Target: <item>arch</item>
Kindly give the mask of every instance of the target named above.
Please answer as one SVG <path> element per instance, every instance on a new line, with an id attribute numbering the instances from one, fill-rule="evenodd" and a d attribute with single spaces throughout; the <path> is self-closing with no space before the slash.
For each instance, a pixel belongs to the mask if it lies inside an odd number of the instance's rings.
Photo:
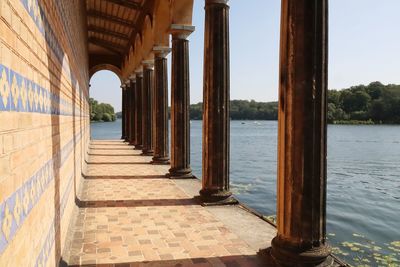
<path id="1" fill-rule="evenodd" d="M 122 78 L 122 70 L 117 67 L 113 65 L 109 64 L 100 64 L 93 67 L 89 70 L 89 81 L 95 73 L 102 70 L 107 70 L 112 72 L 117 75 L 121 82 L 121 85 L 123 81 Z"/>
<path id="2" fill-rule="evenodd" d="M 169 46 L 169 31 L 171 23 L 171 2 L 169 1 L 161 0 L 157 0 L 155 6 L 153 17 L 154 23 L 154 44 L 160 46 Z"/>
<path id="3" fill-rule="evenodd" d="M 192 0 L 188 0 L 184 1 L 180 0 L 172 0 L 171 3 L 171 23 L 173 24 L 192 25 L 193 7 L 194 1 Z"/>
<path id="4" fill-rule="evenodd" d="M 131 67 L 135 67 L 139 64 L 140 64 L 143 59 L 142 42 L 142 35 L 138 33 L 135 38 L 134 48 L 135 46 L 134 53 L 134 57 L 133 66 Z"/>
<path id="5" fill-rule="evenodd" d="M 144 21 L 143 25 L 142 34 L 142 53 L 145 58 L 148 58 L 150 53 L 152 52 L 154 44 L 154 29 L 152 24 L 152 20 L 151 15 L 147 14 Z"/>

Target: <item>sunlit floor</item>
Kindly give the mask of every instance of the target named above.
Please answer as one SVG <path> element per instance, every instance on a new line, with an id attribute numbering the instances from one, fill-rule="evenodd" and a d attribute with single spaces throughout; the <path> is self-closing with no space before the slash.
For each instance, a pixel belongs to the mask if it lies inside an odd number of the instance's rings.
<path id="1" fill-rule="evenodd" d="M 82 190 L 78 196 L 79 212 L 73 227 L 63 258 L 68 266 L 91 266 L 95 265 L 106 266 L 266 266 L 269 265 L 256 254 L 259 250 L 270 246 L 270 242 L 276 232 L 274 227 L 239 206 L 205 207 L 200 205 L 196 198 L 201 185 L 197 179 L 183 180 L 171 180 L 164 177 L 170 166 L 150 165 L 151 157 L 140 156 L 140 152 L 120 141 L 92 141 Z"/>

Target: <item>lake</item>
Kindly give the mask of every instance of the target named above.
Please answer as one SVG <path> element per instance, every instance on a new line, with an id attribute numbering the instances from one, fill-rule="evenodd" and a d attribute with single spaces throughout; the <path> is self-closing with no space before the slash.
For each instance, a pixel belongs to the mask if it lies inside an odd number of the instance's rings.
<path id="1" fill-rule="evenodd" d="M 334 248 L 334 252 L 351 264 L 369 266 L 400 266 L 400 126 L 366 125 L 328 125 L 328 186 L 327 209 L 327 227 L 329 242 Z M 236 197 L 242 202 L 261 213 L 267 215 L 276 215 L 277 121 L 231 121 L 231 187 Z M 201 179 L 201 163 L 202 121 L 191 121 L 191 164 L 194 174 Z M 91 123 L 91 134 L 93 139 L 119 139 L 121 135 L 121 120 L 111 123 Z"/>

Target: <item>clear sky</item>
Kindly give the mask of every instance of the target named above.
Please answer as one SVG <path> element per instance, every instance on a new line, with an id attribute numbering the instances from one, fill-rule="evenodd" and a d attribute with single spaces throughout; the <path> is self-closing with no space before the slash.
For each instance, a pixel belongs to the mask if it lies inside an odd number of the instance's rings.
<path id="1" fill-rule="evenodd" d="M 400 61 L 400 0 L 331 0 L 330 4 L 329 41 L 329 89 L 340 89 L 359 84 L 366 84 L 378 80 L 384 83 L 393 83 L 400 84 L 400 67 L 396 67 Z M 278 92 L 280 0 L 230 0 L 230 37 L 231 71 L 231 99 L 253 99 L 257 101 L 276 101 Z M 193 23 L 197 29 L 190 37 L 191 104 L 202 101 L 203 80 L 204 12 L 204 0 L 195 0 Z M 112 104 L 117 111 L 121 110 L 121 93 L 119 80 L 116 75 L 108 71 L 102 71 L 95 74 L 91 81 L 91 96 L 100 101 Z"/>

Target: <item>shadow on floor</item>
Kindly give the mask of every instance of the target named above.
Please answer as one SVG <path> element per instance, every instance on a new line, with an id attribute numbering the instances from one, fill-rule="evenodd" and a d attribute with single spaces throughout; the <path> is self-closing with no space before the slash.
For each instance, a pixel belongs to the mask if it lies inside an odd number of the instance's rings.
<path id="1" fill-rule="evenodd" d="M 199 202 L 195 198 L 179 199 L 159 199 L 137 200 L 82 200 L 76 197 L 75 202 L 79 208 L 93 208 L 116 207 L 140 207 L 163 206 L 180 206 L 199 205 Z"/>
<path id="2" fill-rule="evenodd" d="M 98 154 L 88 153 L 89 156 L 107 156 L 118 157 L 122 156 L 127 157 L 145 157 L 144 155 L 138 154 Z"/>
<path id="3" fill-rule="evenodd" d="M 82 174 L 83 178 L 86 179 L 170 179 L 165 176 L 168 174 L 162 175 L 120 175 L 111 176 L 107 175 L 105 176 L 99 175 L 88 175 Z"/>
<path id="4" fill-rule="evenodd" d="M 192 266 L 215 266 L 238 267 L 276 267 L 271 257 L 261 257 L 258 255 L 243 255 L 231 256 L 213 257 L 207 258 L 207 257 L 180 259 L 171 259 L 173 255 L 167 254 L 165 255 L 160 255 L 161 258 L 165 258 L 164 260 L 150 261 L 127 262 L 115 263 L 92 263 L 90 262 L 78 264 L 68 265 L 69 264 L 62 259 L 60 263 L 60 267 L 76 267 L 80 266 L 87 267 L 131 267 L 148 266 L 167 267 L 174 266 L 178 267 L 183 266 L 187 267 Z"/>
<path id="5" fill-rule="evenodd" d="M 86 164 L 91 165 L 117 165 L 148 165 L 146 164 L 152 165 L 152 163 L 148 161 L 146 162 L 110 162 L 90 162 L 86 161 Z"/>
<path id="6" fill-rule="evenodd" d="M 134 151 L 134 149 L 135 148 L 131 147 L 126 148 L 126 146 L 121 146 L 121 148 L 114 148 L 116 147 L 110 148 L 104 148 L 92 147 L 93 146 L 89 147 L 89 149 L 94 150 L 112 150 L 119 151 L 117 150 L 122 151 L 120 150 L 125 151 L 127 150 Z"/>

